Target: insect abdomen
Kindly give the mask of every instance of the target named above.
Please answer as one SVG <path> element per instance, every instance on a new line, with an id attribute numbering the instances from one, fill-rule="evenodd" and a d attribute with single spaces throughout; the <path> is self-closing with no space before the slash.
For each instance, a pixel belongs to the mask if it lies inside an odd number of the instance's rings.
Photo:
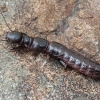
<path id="1" fill-rule="evenodd" d="M 95 63 L 91 61 L 87 58 L 86 58 L 83 56 L 76 53 L 75 52 L 68 49 L 64 46 L 63 45 L 56 42 L 51 42 L 49 46 L 48 45 L 48 49 L 47 52 L 51 55 L 61 60 L 67 64 L 65 65 L 68 65 L 82 73 L 83 73 L 88 76 L 95 77 L 96 77 L 100 78 L 100 66 Z"/>

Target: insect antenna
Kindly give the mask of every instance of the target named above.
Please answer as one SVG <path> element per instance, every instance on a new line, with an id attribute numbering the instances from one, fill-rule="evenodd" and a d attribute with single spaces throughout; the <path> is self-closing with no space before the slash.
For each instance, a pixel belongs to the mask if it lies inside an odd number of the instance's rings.
<path id="1" fill-rule="evenodd" d="M 1 10 L 1 14 L 6 24 L 10 31 L 12 31 L 7 22 L 6 21 L 6 20 Z"/>

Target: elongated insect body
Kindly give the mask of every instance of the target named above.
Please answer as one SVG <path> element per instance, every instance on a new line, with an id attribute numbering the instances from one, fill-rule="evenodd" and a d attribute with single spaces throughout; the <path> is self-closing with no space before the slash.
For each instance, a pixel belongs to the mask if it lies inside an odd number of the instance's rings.
<path id="1" fill-rule="evenodd" d="M 68 49 L 68 48 L 61 44 L 56 42 L 49 42 L 48 40 L 40 38 L 33 38 L 29 36 L 24 33 L 21 33 L 16 31 L 12 31 L 12 32 L 7 34 L 6 37 L 7 41 L 11 42 L 12 43 L 16 43 L 21 46 L 24 46 L 36 51 L 37 52 L 43 52 L 43 51 L 48 54 L 62 61 L 64 65 L 65 63 L 67 67 L 67 65 L 68 65 L 80 72 L 86 75 L 91 77 L 100 78 L 100 65 L 97 64 L 91 61 L 87 58 L 84 57 L 73 51 Z"/>

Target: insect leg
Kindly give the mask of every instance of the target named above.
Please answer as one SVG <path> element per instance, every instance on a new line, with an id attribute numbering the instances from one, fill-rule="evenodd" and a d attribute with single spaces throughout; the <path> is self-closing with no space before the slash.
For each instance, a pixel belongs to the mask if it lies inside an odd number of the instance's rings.
<path id="1" fill-rule="evenodd" d="M 64 66 L 65 69 L 67 66 L 67 65 L 64 61 L 60 60 L 59 59 L 60 64 Z"/>

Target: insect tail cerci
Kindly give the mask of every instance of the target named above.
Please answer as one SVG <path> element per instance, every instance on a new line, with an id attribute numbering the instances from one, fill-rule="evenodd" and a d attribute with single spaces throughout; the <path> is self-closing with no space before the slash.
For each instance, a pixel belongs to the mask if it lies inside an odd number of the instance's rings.
<path id="1" fill-rule="evenodd" d="M 54 42 L 49 42 L 48 40 L 36 37 L 37 38 L 33 38 L 24 33 L 21 33 L 17 31 L 12 31 L 9 33 L 7 33 L 6 38 L 7 41 L 13 43 L 13 44 L 17 43 L 19 46 L 23 46 L 27 48 L 29 48 L 36 51 L 37 52 L 44 52 L 60 60 L 60 63 L 61 61 L 64 66 L 66 63 L 66 67 L 68 65 L 73 68 L 82 73 L 88 76 L 96 78 L 100 78 L 100 65 L 97 64 L 91 61 L 87 58 L 83 57 L 85 56 L 80 55 L 77 53 L 69 49 L 63 45 L 59 43 L 52 41 Z"/>

